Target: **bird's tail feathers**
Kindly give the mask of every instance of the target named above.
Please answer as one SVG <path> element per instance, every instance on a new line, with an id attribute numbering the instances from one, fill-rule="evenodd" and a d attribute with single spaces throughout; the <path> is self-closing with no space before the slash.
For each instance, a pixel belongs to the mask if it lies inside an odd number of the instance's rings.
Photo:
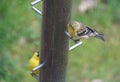
<path id="1" fill-rule="evenodd" d="M 102 34 L 96 34 L 96 36 L 94 36 L 102 40 L 103 41 L 105 41 L 104 35 Z"/>

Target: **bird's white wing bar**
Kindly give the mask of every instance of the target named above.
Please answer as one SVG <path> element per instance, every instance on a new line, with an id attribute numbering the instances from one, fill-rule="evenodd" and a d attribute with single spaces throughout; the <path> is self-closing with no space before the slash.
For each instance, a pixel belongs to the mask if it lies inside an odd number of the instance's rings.
<path id="1" fill-rule="evenodd" d="M 32 2 L 31 3 L 32 6 L 42 1 L 43 0 L 36 0 Z"/>
<path id="2" fill-rule="evenodd" d="M 82 42 L 80 40 L 80 42 L 76 44 L 69 48 L 69 52 L 70 51 L 79 46 L 84 42 Z"/>

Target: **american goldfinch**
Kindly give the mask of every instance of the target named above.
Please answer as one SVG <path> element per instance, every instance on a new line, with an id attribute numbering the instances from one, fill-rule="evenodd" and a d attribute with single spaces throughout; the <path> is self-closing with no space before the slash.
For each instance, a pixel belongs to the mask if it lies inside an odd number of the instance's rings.
<path id="1" fill-rule="evenodd" d="M 74 21 L 68 24 L 68 31 L 70 38 L 71 39 L 76 43 L 80 41 L 81 38 L 88 38 L 92 36 L 100 39 L 104 41 L 104 36 L 96 31 L 96 30 L 91 28 L 91 27 L 84 25 L 82 23 L 75 21 Z"/>
<path id="2" fill-rule="evenodd" d="M 39 57 L 39 52 L 35 52 L 29 62 L 28 66 L 28 70 L 31 71 L 31 75 L 36 78 L 38 79 L 39 75 L 39 70 L 37 70 L 33 71 L 33 68 L 37 67 L 39 64 L 39 60 L 40 62 Z"/>

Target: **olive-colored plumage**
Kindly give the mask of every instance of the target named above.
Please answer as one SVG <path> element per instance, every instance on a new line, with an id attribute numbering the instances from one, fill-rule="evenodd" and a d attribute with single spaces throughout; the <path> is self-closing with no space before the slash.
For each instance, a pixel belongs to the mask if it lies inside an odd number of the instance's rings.
<path id="1" fill-rule="evenodd" d="M 85 25 L 77 21 L 73 21 L 69 23 L 68 26 L 68 33 L 70 34 L 70 38 L 76 43 L 82 38 L 87 38 L 92 37 L 90 36 L 96 37 L 104 41 L 104 36 L 96 31 L 96 30 L 91 28 L 91 27 Z"/>

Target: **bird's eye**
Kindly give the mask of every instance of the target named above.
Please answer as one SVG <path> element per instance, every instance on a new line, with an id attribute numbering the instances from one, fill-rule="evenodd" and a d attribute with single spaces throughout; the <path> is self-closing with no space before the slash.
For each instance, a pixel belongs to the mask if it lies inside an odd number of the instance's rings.
<path id="1" fill-rule="evenodd" d="M 39 57 L 39 52 L 37 52 L 37 56 Z"/>

